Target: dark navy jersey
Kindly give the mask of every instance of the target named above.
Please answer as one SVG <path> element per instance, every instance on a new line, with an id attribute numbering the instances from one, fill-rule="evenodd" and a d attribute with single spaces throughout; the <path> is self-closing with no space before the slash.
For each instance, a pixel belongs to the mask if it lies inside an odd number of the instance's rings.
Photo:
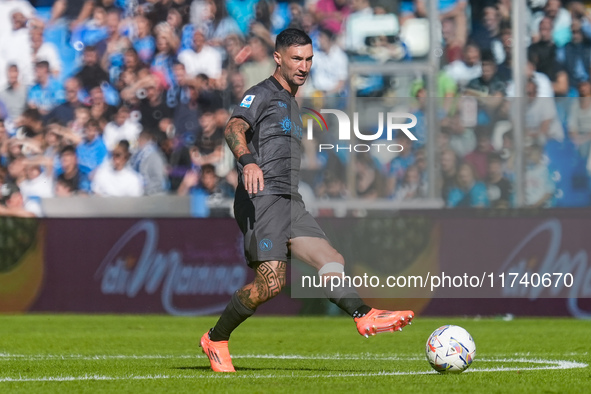
<path id="1" fill-rule="evenodd" d="M 246 139 L 249 149 L 263 173 L 265 189 L 257 195 L 286 194 L 301 198 L 298 191 L 299 173 L 301 161 L 301 142 L 304 132 L 298 104 L 295 99 L 273 76 L 249 89 L 238 106 L 234 110 L 232 117 L 244 119 L 251 127 L 246 134 Z M 239 179 L 242 183 L 242 173 L 243 167 L 238 163 Z M 238 187 L 244 187 L 241 183 Z"/>

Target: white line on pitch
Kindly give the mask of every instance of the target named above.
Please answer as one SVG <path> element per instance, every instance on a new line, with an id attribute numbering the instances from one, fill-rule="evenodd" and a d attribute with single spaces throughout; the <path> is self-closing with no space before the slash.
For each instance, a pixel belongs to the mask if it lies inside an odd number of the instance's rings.
<path id="1" fill-rule="evenodd" d="M 144 380 L 171 379 L 274 379 L 295 378 L 299 379 L 306 378 L 338 378 L 361 377 L 381 377 L 394 376 L 417 375 L 427 375 L 438 374 L 434 371 L 394 371 L 392 372 L 362 373 L 310 375 L 288 374 L 278 375 L 268 374 L 264 375 L 256 374 L 217 374 L 186 376 L 187 375 L 154 375 L 138 376 L 134 375 L 118 377 L 114 376 L 92 375 L 27 378 L 20 377 L 16 378 L 6 377 L 0 379 L 0 383 L 5 382 L 54 382 L 77 381 L 83 381 Z M 587 364 L 564 361 L 547 361 L 553 365 L 534 367 L 512 368 L 499 367 L 495 368 L 488 368 L 470 369 L 466 371 L 471 373 L 486 372 L 500 372 L 519 371 L 542 370 L 560 370 L 578 368 L 586 368 Z"/>
<path id="2" fill-rule="evenodd" d="M 217 374 L 199 375 L 152 375 L 140 376 L 132 375 L 119 377 L 115 376 L 92 375 L 74 376 L 40 377 L 29 378 L 25 377 L 6 377 L 0 378 L 0 382 L 55 382 L 94 380 L 141 380 L 174 379 L 251 379 L 318 378 L 376 377 L 387 376 L 419 375 L 436 374 L 436 371 L 401 371 L 370 373 L 362 373 L 309 375 L 289 374 L 278 375 L 270 374 L 265 375 L 257 374 L 227 374 L 221 375 Z M 475 368 L 465 371 L 470 373 L 487 372 L 499 372 L 541 370 L 559 370 L 579 368 L 586 368 L 589 364 L 569 361 L 519 358 L 515 359 L 507 358 L 492 358 L 490 359 L 480 359 L 481 362 L 512 363 L 547 364 L 533 367 L 511 367 Z M 350 355 L 318 356 L 284 355 L 241 355 L 234 358 L 301 359 L 362 359 L 362 356 Z M 421 358 L 407 357 L 409 358 L 396 358 L 396 360 L 417 360 Z M 380 359 L 388 361 L 392 357 Z M 2 357 L 8 356 L 4 353 Z"/>

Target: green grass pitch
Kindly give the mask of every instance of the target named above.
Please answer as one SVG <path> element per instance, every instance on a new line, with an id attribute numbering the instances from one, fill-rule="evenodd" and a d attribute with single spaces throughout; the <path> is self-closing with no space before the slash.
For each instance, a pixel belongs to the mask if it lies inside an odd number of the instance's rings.
<path id="1" fill-rule="evenodd" d="M 234 333 L 230 346 L 237 374 L 216 374 L 210 371 L 208 361 L 197 346 L 200 337 L 215 321 L 216 317 L 182 318 L 165 316 L 59 315 L 0 315 L 0 392 L 60 392 L 250 392 L 308 392 L 312 393 L 355 392 L 379 392 L 436 393 L 469 392 L 497 393 L 514 392 L 578 393 L 591 392 L 591 373 L 589 351 L 590 321 L 567 319 L 532 319 L 518 318 L 513 320 L 450 318 L 416 318 L 414 324 L 398 333 L 380 335 L 367 339 L 358 335 L 351 319 L 336 317 L 252 317 Z M 432 330 L 444 324 L 457 324 L 467 329 L 475 340 L 477 348 L 476 360 L 466 372 L 458 375 L 441 375 L 432 371 L 424 356 L 425 343 Z"/>

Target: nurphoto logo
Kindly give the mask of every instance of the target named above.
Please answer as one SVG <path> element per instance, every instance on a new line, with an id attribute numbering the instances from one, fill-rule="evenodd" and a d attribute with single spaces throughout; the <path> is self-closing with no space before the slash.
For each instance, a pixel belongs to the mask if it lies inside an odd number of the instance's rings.
<path id="1" fill-rule="evenodd" d="M 417 117 L 410 113 L 389 112 L 385 114 L 382 112 L 378 112 L 378 126 L 377 131 L 366 133 L 360 131 L 359 122 L 359 113 L 354 111 L 352 123 L 350 117 L 344 111 L 333 109 L 322 109 L 318 111 L 308 107 L 304 107 L 303 115 L 307 115 L 307 139 L 311 141 L 314 137 L 314 133 L 315 123 L 320 130 L 328 131 L 328 124 L 323 114 L 331 114 L 335 116 L 338 126 L 338 141 L 351 141 L 353 135 L 360 140 L 365 141 L 372 141 L 383 140 L 383 134 L 386 133 L 386 141 L 392 141 L 396 135 L 394 131 L 401 131 L 412 141 L 417 141 L 416 136 L 409 130 L 417 125 Z M 320 152 L 328 150 L 356 152 L 367 152 L 371 150 L 381 151 L 382 149 L 391 152 L 402 152 L 403 146 L 399 144 L 373 143 L 369 144 L 338 144 L 320 143 L 318 148 Z"/>

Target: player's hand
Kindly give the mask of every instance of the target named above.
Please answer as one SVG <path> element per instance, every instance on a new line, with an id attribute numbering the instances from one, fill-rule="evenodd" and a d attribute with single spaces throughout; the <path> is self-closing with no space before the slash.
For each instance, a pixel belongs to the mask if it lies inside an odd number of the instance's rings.
<path id="1" fill-rule="evenodd" d="M 251 163 L 244 166 L 243 171 L 244 183 L 245 187 L 249 194 L 253 193 L 255 194 L 259 191 L 263 191 L 264 187 L 264 182 L 263 173 L 259 166 L 255 163 Z"/>

